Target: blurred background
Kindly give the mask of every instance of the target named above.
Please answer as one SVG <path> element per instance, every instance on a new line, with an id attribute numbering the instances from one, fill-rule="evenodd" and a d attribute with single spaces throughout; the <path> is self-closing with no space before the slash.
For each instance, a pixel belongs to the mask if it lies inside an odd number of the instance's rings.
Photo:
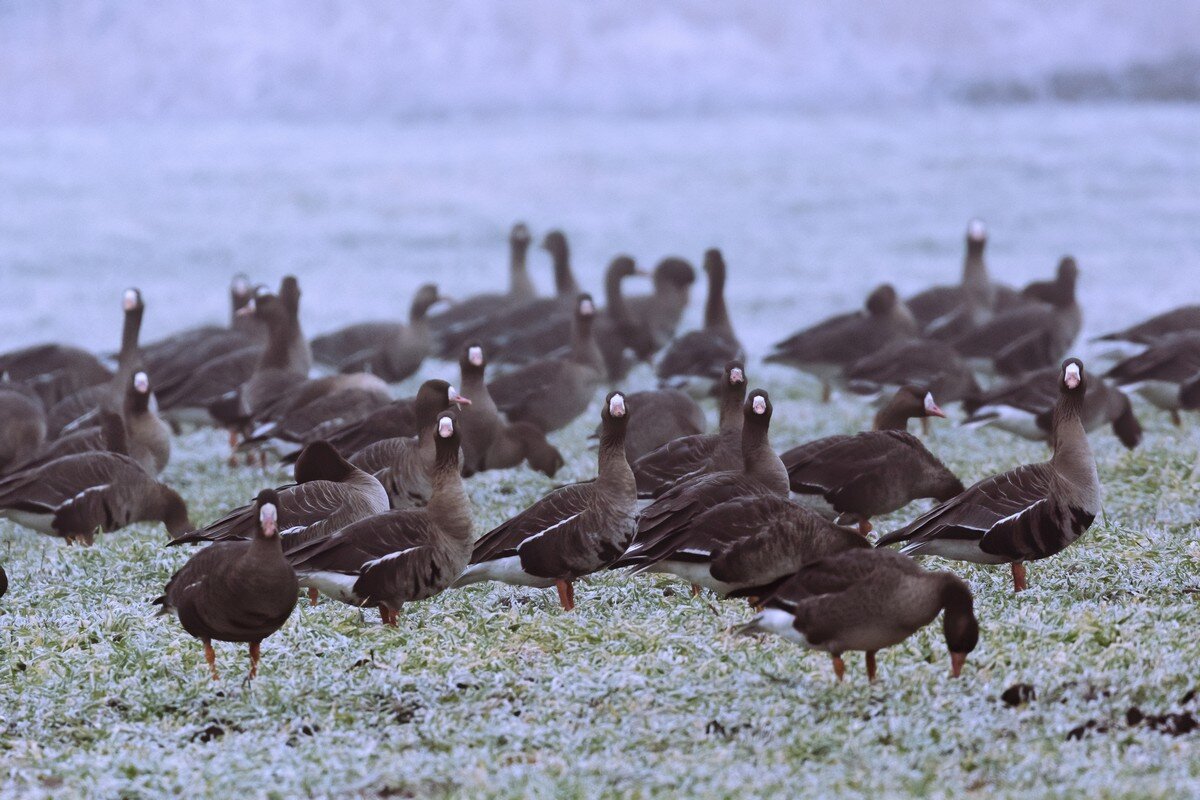
<path id="1" fill-rule="evenodd" d="M 1087 332 L 1113 328 L 1194 297 L 1200 254 L 1200 3 L 1179 1 L 1023 0 L 876 2 L 547 2 L 196 2 L 168 4 L 137 0 L 11 0 L 0 4 L 0 349 L 55 338 L 97 347 L 115 345 L 120 289 L 135 284 L 146 294 L 146 339 L 186 325 L 225 319 L 227 278 L 236 270 L 273 285 L 287 271 L 300 276 L 309 334 L 363 317 L 404 318 L 414 286 L 431 278 L 459 296 L 505 285 L 508 226 L 522 218 L 539 235 L 554 226 L 566 230 L 582 282 L 599 293 L 600 271 L 615 252 L 629 252 L 648 268 L 669 253 L 697 262 L 706 246 L 726 252 L 735 325 L 753 355 L 792 329 L 860 302 L 872 285 L 888 279 L 906 291 L 958 279 L 965 222 L 976 214 L 988 221 L 992 272 L 1011 284 L 1048 276 L 1064 252 L 1079 258 Z M 539 253 L 532 264 L 536 280 L 549 288 L 549 258 Z"/>

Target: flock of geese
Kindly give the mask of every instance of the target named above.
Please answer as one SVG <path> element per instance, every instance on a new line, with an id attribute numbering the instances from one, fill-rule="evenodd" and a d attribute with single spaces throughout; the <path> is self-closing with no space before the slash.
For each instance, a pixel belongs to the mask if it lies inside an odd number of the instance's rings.
<path id="1" fill-rule="evenodd" d="M 644 274 L 629 256 L 614 257 L 604 276 L 604 308 L 576 282 L 566 236 L 554 230 L 541 243 L 552 259 L 555 296 L 538 297 L 526 266 L 532 236 L 522 223 L 511 229 L 510 289 L 451 303 L 431 284 L 417 290 L 407 322 L 363 322 L 308 340 L 300 327 L 300 283 L 287 276 L 274 293 L 238 275 L 230 286 L 230 325 L 193 328 L 147 345 L 138 340 L 145 304 L 136 288 L 122 293 L 123 332 L 115 363 L 74 346 L 46 344 L 0 354 L 0 514 L 22 526 L 81 545 L 135 522 L 164 522 L 173 546 L 205 544 L 169 581 L 156 603 L 202 643 L 213 679 L 218 677 L 213 641 L 248 643 L 251 678 L 257 673 L 260 643 L 287 622 L 301 594 L 379 610 L 383 623 L 396 626 L 403 605 L 486 580 L 555 590 L 564 610 L 574 608 L 576 580 L 604 570 L 665 573 L 723 597 L 745 597 L 757 612 L 740 630 L 771 633 L 830 654 L 839 680 L 847 651 L 865 651 L 868 677 L 876 678 L 876 651 L 897 644 L 940 615 L 955 677 L 980 638 L 971 589 L 953 573 L 923 569 L 913 555 L 1011 567 L 1014 591 L 1026 588 L 1025 563 L 1053 556 L 1080 539 L 1100 510 L 1101 491 L 1087 431 L 1108 424 L 1128 448 L 1142 439 L 1128 391 L 1173 414 L 1200 405 L 1200 306 L 1182 307 L 1100 340 L 1120 358 L 1101 378 L 1068 354 L 1081 328 L 1075 260 L 1063 257 L 1053 278 L 1016 289 L 992 281 L 985 264 L 985 226 L 969 223 L 962 281 L 903 298 L 888 284 L 870 291 L 863 309 L 840 314 L 781 340 L 764 360 L 798 367 L 832 390 L 882 397 L 872 430 L 808 441 L 778 453 L 769 436 L 774 407 L 766 390 L 751 389 L 747 361 L 724 299 L 727 267 L 719 249 L 703 254 L 707 291 L 701 329 L 678 333 L 697 275 L 686 259 L 666 258 L 653 270 L 650 294 L 625 295 L 625 279 Z M 599 411 L 596 478 L 559 487 L 477 539 L 467 481 L 478 472 L 526 466 L 552 477 L 565 462 L 547 435 L 568 425 L 641 362 L 653 363 L 660 389 L 630 393 L 609 390 Z M 295 479 L 197 528 L 180 494 L 157 478 L 170 458 L 172 433 L 196 424 L 228 430 L 231 464 L 283 459 Z M 907 427 L 947 416 L 941 405 L 958 401 L 969 426 L 992 425 L 1050 443 L 1051 458 L 985 478 L 968 487 Z M 462 381 L 425 380 L 414 397 L 395 399 L 389 385 L 415 375 L 430 356 L 459 360 Z M 871 542 L 872 520 L 925 497 L 937 501 L 931 510 Z M 708 433 L 700 400 L 715 396 L 720 424 Z"/>

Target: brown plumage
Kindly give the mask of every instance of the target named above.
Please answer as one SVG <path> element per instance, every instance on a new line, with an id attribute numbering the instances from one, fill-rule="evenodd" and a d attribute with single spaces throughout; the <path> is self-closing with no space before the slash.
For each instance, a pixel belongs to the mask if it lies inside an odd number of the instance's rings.
<path id="1" fill-rule="evenodd" d="M 9 472 L 36 457 L 43 448 L 46 436 L 46 418 L 43 404 L 36 394 L 19 384 L 12 384 L 5 379 L 0 379 L 0 475 Z"/>
<path id="2" fill-rule="evenodd" d="M 656 367 L 657 376 L 664 385 L 683 386 L 697 379 L 711 387 L 721 379 L 724 364 L 730 360 L 744 358 L 743 349 L 734 332 L 725 301 L 726 264 L 720 251 L 714 248 L 705 252 L 704 268 L 708 281 L 708 290 L 702 328 L 683 335 L 670 343 Z"/>
<path id="3" fill-rule="evenodd" d="M 341 372 L 368 372 L 390 382 L 398 382 L 416 373 L 431 350 L 432 338 L 428 318 L 430 307 L 443 300 L 435 284 L 425 284 L 419 288 L 411 304 L 408 325 L 392 322 L 371 322 L 357 323 L 314 338 L 311 344 L 315 360 Z"/>

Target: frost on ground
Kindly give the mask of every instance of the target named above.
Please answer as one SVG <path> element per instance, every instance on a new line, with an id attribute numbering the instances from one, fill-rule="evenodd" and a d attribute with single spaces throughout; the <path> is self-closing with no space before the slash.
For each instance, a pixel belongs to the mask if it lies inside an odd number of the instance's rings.
<path id="1" fill-rule="evenodd" d="M 827 659 L 780 640 L 733 637 L 727 629 L 751 616 L 744 603 L 691 597 L 685 586 L 661 576 L 602 575 L 579 586 L 577 612 L 563 614 L 552 592 L 483 584 L 406 608 L 399 629 L 383 629 L 376 615 L 324 600 L 314 609 L 302 604 L 284 629 L 266 642 L 260 678 L 244 685 L 245 648 L 219 644 L 220 683 L 207 677 L 200 646 L 172 620 L 153 618 L 148 602 L 189 553 L 165 549 L 163 529 L 141 526 L 100 538 L 93 549 L 72 548 L 0 522 L 0 555 L 13 583 L 0 608 L 0 794 L 26 796 L 492 796 L 695 795 L 881 796 L 885 794 L 1137 797 L 1200 793 L 1200 733 L 1178 734 L 1200 703 L 1184 696 L 1200 686 L 1195 618 L 1200 556 L 1194 476 L 1198 430 L 1172 428 L 1163 416 L 1142 409 L 1149 430 L 1141 449 L 1128 454 L 1107 431 L 1092 435 L 1106 493 L 1105 512 L 1081 542 L 1056 558 L 1030 566 L 1031 589 L 1014 598 L 1006 569 L 954 565 L 975 590 L 983 637 L 961 680 L 951 680 L 938 624 L 881 655 L 881 681 L 867 685 L 860 657 L 851 658 L 848 682 L 836 684 Z M 183 436 L 167 478 L 182 489 L 197 520 L 205 521 L 287 475 L 222 467 L 222 435 L 201 431 Z M 776 446 L 869 424 L 870 409 L 858 403 L 821 407 L 815 385 L 784 369 L 760 370 L 754 382 L 772 389 L 777 400 Z M 993 431 L 967 432 L 935 424 L 929 444 L 968 480 L 1045 455 L 1045 448 Z M 524 470 L 484 474 L 469 481 L 480 533 L 546 491 L 553 481 Z M 587 477 L 595 456 L 583 443 L 595 417 L 592 413 L 553 437 L 569 460 L 559 479 Z M 1017 683 L 1031 685 L 1037 698 L 1013 708 L 1000 697 Z M 913 508 L 879 524 L 884 530 L 917 512 Z"/>

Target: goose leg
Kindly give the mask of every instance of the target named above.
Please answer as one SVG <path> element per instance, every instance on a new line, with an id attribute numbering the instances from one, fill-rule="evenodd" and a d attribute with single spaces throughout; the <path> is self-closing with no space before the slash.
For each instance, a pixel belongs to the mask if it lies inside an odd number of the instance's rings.
<path id="1" fill-rule="evenodd" d="M 691 595 L 694 597 L 699 597 L 701 594 L 701 587 L 696 584 L 691 584 Z"/>
<path id="2" fill-rule="evenodd" d="M 207 663 L 214 681 L 219 680 L 219 676 L 216 665 L 216 656 L 210 640 L 206 638 L 203 642 L 206 663 Z"/>
<path id="3" fill-rule="evenodd" d="M 822 392 L 821 401 L 824 405 L 831 401 L 832 393 L 832 386 L 827 382 L 822 382 Z"/>
<path id="4" fill-rule="evenodd" d="M 574 597 L 573 586 L 570 581 L 559 579 L 555 583 L 561 605 L 564 611 L 571 612 L 574 607 Z"/>
<path id="5" fill-rule="evenodd" d="M 247 679 L 251 680 L 255 678 L 257 674 L 257 669 L 260 658 L 260 642 L 251 642 L 249 645 L 250 669 Z"/>
<path id="6" fill-rule="evenodd" d="M 866 666 L 869 682 L 875 682 L 877 673 L 876 651 L 867 651 L 865 655 L 866 659 Z"/>
<path id="7" fill-rule="evenodd" d="M 1022 562 L 1013 562 L 1011 565 L 1014 593 L 1024 591 L 1027 587 L 1027 583 L 1026 568 Z"/>
<path id="8" fill-rule="evenodd" d="M 865 538 L 874 528 L 867 517 L 860 517 L 858 525 L 858 532 Z"/>
<path id="9" fill-rule="evenodd" d="M 1170 410 L 1170 417 L 1172 424 L 1176 427 L 1182 427 L 1182 418 L 1178 410 Z"/>
<path id="10" fill-rule="evenodd" d="M 307 591 L 309 602 L 310 607 L 315 607 L 318 603 L 319 591 L 315 588 L 310 587 Z"/>
<path id="11" fill-rule="evenodd" d="M 845 663 L 840 655 L 832 655 L 833 668 L 838 681 L 841 682 L 844 680 L 845 670 Z"/>
<path id="12" fill-rule="evenodd" d="M 923 436 L 928 437 L 930 430 L 930 423 L 928 417 L 921 417 L 920 420 L 922 431 Z"/>
<path id="13" fill-rule="evenodd" d="M 230 453 L 227 464 L 230 468 L 234 468 L 238 466 L 237 451 L 238 435 L 235 429 L 229 429 L 229 437 Z"/>

